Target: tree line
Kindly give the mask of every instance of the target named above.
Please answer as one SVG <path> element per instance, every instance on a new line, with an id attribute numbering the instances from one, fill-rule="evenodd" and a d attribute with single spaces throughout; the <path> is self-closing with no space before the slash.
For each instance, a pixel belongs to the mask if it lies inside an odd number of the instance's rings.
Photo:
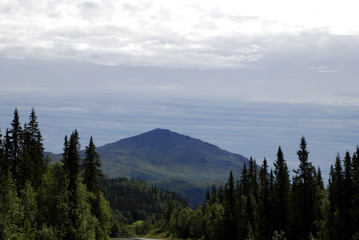
<path id="1" fill-rule="evenodd" d="M 160 219 L 163 213 L 168 206 L 168 202 L 175 201 L 187 207 L 188 203 L 177 194 L 159 189 L 156 186 L 147 184 L 145 181 L 138 179 L 132 179 L 117 177 L 119 178 L 110 178 L 104 177 L 100 179 L 100 186 L 104 193 L 105 198 L 109 201 L 114 212 L 115 218 L 121 222 L 127 224 L 131 224 L 139 220 L 146 220 L 155 221 Z"/>
<path id="2" fill-rule="evenodd" d="M 351 155 L 347 151 L 342 161 L 338 153 L 335 164 L 331 166 L 329 181 L 325 189 L 320 168 L 315 168 L 309 160 L 306 140 L 302 136 L 298 153 L 299 167 L 294 170 L 294 174 L 291 178 L 282 150 L 279 146 L 273 169 L 269 167 L 265 158 L 259 168 L 255 161 L 251 157 L 248 166 L 244 164 L 241 176 L 236 180 L 230 171 L 228 180 L 224 186 L 217 187 L 213 186 L 211 191 L 207 191 L 206 200 L 203 206 L 193 209 L 173 205 L 168 208 L 163 216 L 162 223 L 156 232 L 165 232 L 170 236 L 186 239 L 246 239 L 292 239 L 296 240 L 315 239 L 324 239 L 333 240 L 337 239 L 352 240 L 359 239 L 359 148 Z"/>
<path id="3" fill-rule="evenodd" d="M 359 239 L 359 147 L 352 155 L 347 151 L 343 160 L 337 155 L 335 162 L 331 167 L 328 184 L 325 188 L 320 169 L 313 166 L 309 159 L 306 140 L 302 136 L 297 153 L 299 164 L 291 178 L 282 150 L 278 147 L 277 158 L 271 169 L 265 158 L 260 167 L 251 157 L 248 165 L 244 165 L 241 175 L 236 179 L 231 171 L 226 184 L 207 191 L 205 203 L 193 210 L 176 195 L 161 191 L 138 180 L 130 180 L 121 178 L 111 179 L 102 176 L 100 159 L 92 138 L 85 150 L 85 157 L 81 158 L 79 134 L 75 129 L 69 137 L 65 136 L 62 160 L 58 163 L 50 165 L 50 159 L 43 156 L 43 141 L 34 108 L 32 110 L 28 122 L 21 126 L 18 112 L 15 108 L 13 121 L 3 137 L 0 130 L 0 221 L 0 239 L 109 239 L 109 234 L 116 235 L 121 231 L 118 220 L 128 223 L 141 219 L 145 220 L 133 224 L 134 232 L 143 235 L 148 234 L 187 239 L 258 239 L 262 240 L 275 239 L 334 239 Z M 115 209 L 113 216 L 109 203 Z"/>
<path id="4" fill-rule="evenodd" d="M 102 174 L 100 170 L 101 164 L 92 137 L 85 151 L 85 159 L 80 158 L 80 151 L 79 134 L 75 129 L 69 137 L 65 136 L 63 158 L 61 163 L 50 165 L 50 159 L 44 157 L 43 141 L 34 108 L 32 110 L 27 124 L 20 125 L 19 112 L 15 109 L 11 128 L 6 130 L 4 137 L 0 134 L 0 182 L 1 186 L 0 191 L 0 239 L 67 239 L 71 240 L 84 239 L 109 239 L 109 235 L 113 221 L 109 203 L 104 197 L 99 187 L 99 178 Z"/>

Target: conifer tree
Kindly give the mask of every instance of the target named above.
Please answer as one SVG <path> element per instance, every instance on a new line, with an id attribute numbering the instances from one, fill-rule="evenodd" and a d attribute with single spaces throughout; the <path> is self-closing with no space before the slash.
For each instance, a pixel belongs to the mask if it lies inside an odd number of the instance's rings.
<path id="1" fill-rule="evenodd" d="M 218 199 L 220 204 L 223 204 L 224 196 L 224 191 L 222 185 L 219 187 L 218 194 Z"/>
<path id="2" fill-rule="evenodd" d="M 80 176 L 81 168 L 80 164 L 81 160 L 80 155 L 79 156 L 80 149 L 79 136 L 77 130 L 74 130 L 70 137 L 69 141 L 67 140 L 67 136 L 65 136 L 64 148 L 63 161 L 62 159 L 64 169 L 69 178 L 69 185 L 68 190 L 69 190 L 71 194 L 75 194 L 77 186 L 77 182 Z M 74 201 L 76 200 L 75 198 Z"/>
<path id="3" fill-rule="evenodd" d="M 293 181 L 293 185 L 292 189 L 293 195 L 292 201 L 293 203 L 293 221 L 292 230 L 294 235 L 296 239 L 308 239 L 311 233 L 315 237 L 316 237 L 318 230 L 315 225 L 316 220 L 316 212 L 317 206 L 315 206 L 316 202 L 316 185 L 317 181 L 315 178 L 315 170 L 311 163 L 308 159 L 309 152 L 307 150 L 307 145 L 306 141 L 304 137 L 301 137 L 300 148 L 297 152 L 298 158 L 300 162 L 298 169 L 294 171 L 296 175 L 294 176 Z"/>
<path id="4" fill-rule="evenodd" d="M 255 160 L 251 157 L 249 162 L 248 175 L 249 185 L 250 191 L 255 198 L 256 199 L 258 199 L 259 189 L 257 171 L 258 171 L 257 168 L 256 160 Z"/>
<path id="5" fill-rule="evenodd" d="M 316 178 L 317 180 L 317 184 L 319 187 L 319 189 L 324 190 L 325 190 L 324 185 L 323 179 L 322 176 L 320 167 L 318 167 Z"/>
<path id="6" fill-rule="evenodd" d="M 75 240 L 77 235 L 76 231 L 76 225 L 80 223 L 78 223 L 78 214 L 76 213 L 78 208 L 81 203 L 77 195 L 79 190 L 80 177 L 81 167 L 80 165 L 81 159 L 79 154 L 80 148 L 79 138 L 77 130 L 74 130 L 68 141 L 65 135 L 64 149 L 63 160 L 63 167 L 65 174 L 69 181 L 68 187 L 69 195 L 69 206 L 70 210 L 69 219 L 68 231 L 66 235 L 66 238 Z"/>
<path id="7" fill-rule="evenodd" d="M 85 154 L 85 158 L 82 165 L 83 170 L 84 182 L 86 185 L 88 190 L 96 195 L 99 191 L 99 180 L 98 178 L 102 175 L 100 158 L 98 153 L 96 152 L 96 148 L 93 141 L 93 139 L 91 136 L 89 143 L 89 144 L 86 148 Z"/>
<path id="8" fill-rule="evenodd" d="M 352 206 L 353 191 L 352 186 L 353 188 L 352 179 L 352 160 L 350 155 L 348 151 L 347 151 L 344 158 L 344 177 L 343 182 L 344 182 L 342 195 L 343 193 L 343 201 L 345 204 L 345 208 L 343 208 L 343 214 L 342 212 L 344 224 L 343 222 L 344 229 L 343 232 L 343 239 L 350 239 L 353 234 L 353 228 L 356 227 L 352 225 L 353 223 L 352 214 L 351 216 Z"/>
<path id="9" fill-rule="evenodd" d="M 30 146 L 25 143 L 29 140 L 28 139 L 27 125 L 25 124 L 21 140 L 21 150 L 18 157 L 17 174 L 17 184 L 19 189 L 23 188 L 26 182 L 30 181 L 31 182 L 34 176 L 38 174 L 34 165 L 33 159 L 30 158 L 29 151 L 29 147 Z"/>
<path id="10" fill-rule="evenodd" d="M 224 211 L 225 235 L 226 233 L 225 239 L 236 239 L 236 215 L 235 192 L 234 179 L 232 171 L 230 171 L 229 178 L 224 190 L 224 201 L 223 203 Z"/>
<path id="11" fill-rule="evenodd" d="M 288 234 L 289 232 L 290 208 L 290 183 L 288 169 L 287 165 L 284 159 L 283 153 L 280 146 L 277 153 L 277 159 L 274 163 L 274 170 L 275 178 L 273 198 L 273 214 L 274 230 Z"/>
<path id="12" fill-rule="evenodd" d="M 340 239 L 343 234 L 343 229 L 345 229 L 343 218 L 343 209 L 346 203 L 344 203 L 343 199 L 343 195 L 344 175 L 342 166 L 340 158 L 338 153 L 336 158 L 335 165 L 331 167 L 330 171 L 329 186 L 328 185 L 329 193 L 329 201 L 330 205 L 328 221 L 327 226 L 328 231 L 329 231 L 328 235 L 329 239 Z"/>
<path id="13" fill-rule="evenodd" d="M 87 188 L 91 195 L 90 201 L 91 207 L 91 213 L 95 216 L 98 221 L 98 225 L 96 229 L 96 239 L 102 239 L 106 237 L 110 227 L 110 220 L 111 220 L 109 216 L 110 212 L 109 208 L 108 203 L 104 198 L 102 193 L 99 187 L 99 177 L 102 176 L 101 165 L 99 154 L 96 152 L 96 148 L 92 137 L 91 137 L 88 145 L 85 152 L 85 158 L 82 165 L 84 182 Z"/>
<path id="14" fill-rule="evenodd" d="M 33 166 L 35 170 L 35 174 L 32 175 L 30 179 L 32 186 L 36 189 L 40 185 L 42 176 L 45 172 L 47 165 L 46 161 L 43 154 L 44 149 L 43 144 L 43 139 L 42 137 L 34 108 L 33 107 L 29 118 L 29 122 L 26 127 L 26 131 L 28 136 L 26 144 L 27 146 L 27 151 L 30 158 Z"/>
<path id="15" fill-rule="evenodd" d="M 250 192 L 249 176 L 248 172 L 247 167 L 246 165 L 243 165 L 243 169 L 241 175 L 238 188 L 239 192 L 239 197 L 242 195 L 247 196 Z"/>
<path id="16" fill-rule="evenodd" d="M 12 154 L 13 150 L 10 138 L 10 132 L 7 128 L 6 133 L 6 134 L 4 138 L 4 144 L 3 142 L 4 150 L 3 162 L 2 166 L 4 174 L 7 176 L 10 171 L 11 174 L 11 172 Z"/>
<path id="17" fill-rule="evenodd" d="M 14 116 L 13 120 L 11 124 L 12 128 L 9 132 L 11 134 L 9 138 L 9 143 L 7 144 L 11 145 L 8 158 L 9 162 L 10 170 L 15 180 L 18 176 L 18 167 L 20 160 L 19 161 L 20 149 L 20 145 L 22 134 L 22 130 L 19 119 L 19 114 L 17 108 L 16 108 L 14 112 Z"/>
<path id="18" fill-rule="evenodd" d="M 247 209 L 247 215 L 246 213 L 247 220 L 247 224 L 246 228 L 248 232 L 247 233 L 248 236 L 256 236 L 257 234 L 258 222 L 258 203 L 259 189 L 257 173 L 257 165 L 255 160 L 251 157 L 249 162 L 248 175 L 248 181 L 247 186 L 248 192 L 245 196 L 247 199 L 246 207 Z M 247 184 L 242 184 L 245 185 Z"/>
<path id="19" fill-rule="evenodd" d="M 258 228 L 262 239 L 266 240 L 271 238 L 272 231 L 271 224 L 272 219 L 270 213 L 271 213 L 270 208 L 271 210 L 270 189 L 270 178 L 268 170 L 268 166 L 266 158 L 264 158 L 263 163 L 260 170 L 259 177 L 260 186 L 259 205 L 259 226 Z"/>
<path id="20" fill-rule="evenodd" d="M 357 145 L 356 151 L 353 155 L 352 162 L 352 188 L 353 194 L 351 202 L 352 208 L 351 214 L 353 222 L 352 226 L 359 226 L 359 148 Z M 355 235 L 355 234 L 359 236 L 359 229 L 354 229 L 353 235 Z"/>

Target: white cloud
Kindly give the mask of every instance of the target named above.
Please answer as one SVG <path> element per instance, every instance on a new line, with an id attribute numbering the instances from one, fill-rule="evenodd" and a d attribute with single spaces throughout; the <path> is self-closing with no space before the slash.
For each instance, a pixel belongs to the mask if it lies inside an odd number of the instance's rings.
<path id="1" fill-rule="evenodd" d="M 255 62 L 267 57 L 266 53 L 271 50 L 295 47 L 291 41 L 299 36 L 301 49 L 309 49 L 312 45 L 306 38 L 307 33 L 321 29 L 323 42 L 331 41 L 331 33 L 351 34 L 357 31 L 357 15 L 351 8 L 351 2 L 340 5 L 325 1 L 302 1 L 296 4 L 285 1 L 251 1 L 243 2 L 226 0 L 221 2 L 211 1 L 153 1 L 143 0 L 139 1 L 81 0 L 39 1 L 30 0 L 26 1 L 3 1 L 0 5 L 0 50 L 2 57 L 13 58 L 32 58 L 49 61 L 69 61 L 88 62 L 107 65 L 118 65 L 163 66 L 191 68 L 234 68 L 250 66 Z"/>

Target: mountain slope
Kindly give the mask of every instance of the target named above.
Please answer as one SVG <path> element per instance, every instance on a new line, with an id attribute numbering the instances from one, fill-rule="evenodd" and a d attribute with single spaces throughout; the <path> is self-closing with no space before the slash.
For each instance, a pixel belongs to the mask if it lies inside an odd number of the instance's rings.
<path id="1" fill-rule="evenodd" d="M 140 178 L 150 182 L 158 183 L 175 180 L 179 180 L 184 181 L 199 187 L 208 186 L 212 184 L 221 184 L 227 179 L 229 171 L 232 170 L 235 174 L 239 174 L 242 168 L 243 164 L 248 162 L 248 159 L 238 154 L 234 154 L 221 149 L 214 145 L 164 129 L 156 129 L 149 132 L 136 136 L 128 138 L 97 148 L 97 152 L 100 154 L 104 173 L 111 177 L 116 177 L 120 176 L 136 178 Z"/>
<path id="2" fill-rule="evenodd" d="M 177 193 L 188 201 L 192 207 L 202 204 L 204 200 L 206 191 L 212 184 L 221 185 L 228 179 L 230 169 L 237 177 L 242 170 L 243 164 L 248 164 L 248 159 L 238 154 L 234 154 L 221 149 L 214 145 L 164 129 L 157 129 L 132 137 L 128 138 L 103 146 L 96 149 L 101 157 L 103 172 L 110 177 L 118 177 L 139 178 L 154 184 L 160 188 Z"/>
<path id="3" fill-rule="evenodd" d="M 248 159 L 238 154 L 234 154 L 227 151 L 223 150 L 216 146 L 188 136 L 183 135 L 164 129 L 156 129 L 145 133 L 102 146 L 95 148 L 101 157 L 102 169 L 105 175 L 112 178 L 117 177 L 138 178 L 154 184 L 160 188 L 177 193 L 188 201 L 191 207 L 202 204 L 204 200 L 206 191 L 212 184 L 221 185 L 227 181 L 231 169 L 235 176 L 239 176 L 242 170 L 244 164 L 248 164 Z M 62 158 L 62 154 L 57 154 L 45 153 L 56 161 Z M 84 151 L 82 151 L 83 156 L 84 158 Z"/>

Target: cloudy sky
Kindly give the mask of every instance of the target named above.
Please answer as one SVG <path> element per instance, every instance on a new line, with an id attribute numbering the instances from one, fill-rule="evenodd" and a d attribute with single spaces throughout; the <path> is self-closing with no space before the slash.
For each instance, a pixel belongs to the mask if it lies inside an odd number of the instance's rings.
<path id="1" fill-rule="evenodd" d="M 140 0 L 88 0 L 1 0 L 0 5 L 0 127 L 3 133 L 12 121 L 14 107 L 19 108 L 22 123 L 26 122 L 33 106 L 36 110 L 44 137 L 46 150 L 58 153 L 62 151 L 64 136 L 78 128 L 83 148 L 88 142 L 89 136 L 93 136 L 97 147 L 112 142 L 157 128 L 167 128 L 217 145 L 222 148 L 248 157 L 253 156 L 260 163 L 265 156 L 271 162 L 275 159 L 278 146 L 282 146 L 290 170 L 298 166 L 296 154 L 301 136 L 306 136 L 311 160 L 326 175 L 338 152 L 343 156 L 348 149 L 352 153 L 359 142 L 359 27 L 356 1 L 288 1 L 284 0 L 258 1 L 200 0 L 196 1 Z"/>

